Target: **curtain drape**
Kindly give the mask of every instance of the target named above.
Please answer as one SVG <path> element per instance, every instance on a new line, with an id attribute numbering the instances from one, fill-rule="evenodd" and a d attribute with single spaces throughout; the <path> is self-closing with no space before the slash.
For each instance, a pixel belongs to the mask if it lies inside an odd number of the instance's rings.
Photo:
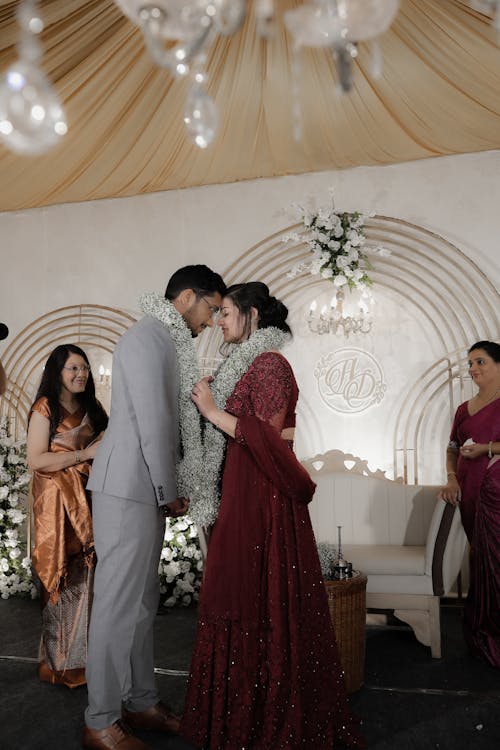
<path id="1" fill-rule="evenodd" d="M 221 118 L 218 139 L 206 150 L 198 150 L 185 134 L 183 116 L 188 82 L 173 79 L 167 71 L 156 67 L 145 50 L 140 30 L 133 26 L 111 0 L 48 0 L 39 4 L 46 27 L 42 35 L 45 69 L 66 106 L 69 130 L 62 143 L 41 157 L 16 156 L 0 144 L 0 210 L 15 210 L 58 203 L 113 197 L 256 178 L 374 164 L 381 165 L 441 155 L 500 148 L 500 49 L 489 19 L 458 0 L 404 0 L 390 30 L 380 40 L 383 59 L 382 77 L 374 79 L 370 72 L 371 48 L 361 43 L 354 67 L 353 89 L 348 95 L 339 95 L 334 61 L 327 50 L 303 50 L 300 57 L 300 99 L 303 123 L 301 141 L 294 141 L 292 125 L 291 40 L 280 21 L 275 36 L 266 43 L 256 37 L 254 17 L 249 12 L 243 28 L 231 37 L 216 39 L 208 57 L 208 92 L 215 98 Z M 15 2 L 0 2 L 0 72 L 16 58 Z M 298 4 L 300 0 L 276 0 L 279 12 Z"/>

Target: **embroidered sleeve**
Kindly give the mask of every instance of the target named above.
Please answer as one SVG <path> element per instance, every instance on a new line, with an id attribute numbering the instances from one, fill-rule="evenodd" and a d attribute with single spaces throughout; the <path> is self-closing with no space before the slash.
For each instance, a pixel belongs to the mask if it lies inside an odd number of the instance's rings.
<path id="1" fill-rule="evenodd" d="M 293 374 L 289 364 L 283 357 L 275 353 L 268 352 L 257 357 L 252 366 L 249 397 L 254 415 L 273 426 L 277 431 L 281 432 L 289 406 L 293 385 Z"/>

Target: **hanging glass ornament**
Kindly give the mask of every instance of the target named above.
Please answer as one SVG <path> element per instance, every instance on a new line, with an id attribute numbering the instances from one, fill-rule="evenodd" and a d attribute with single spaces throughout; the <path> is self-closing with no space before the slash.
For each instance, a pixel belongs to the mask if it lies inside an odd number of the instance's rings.
<path id="1" fill-rule="evenodd" d="M 0 136 L 7 147 L 19 154 L 40 154 L 54 146 L 68 130 L 63 110 L 56 93 L 43 73 L 35 65 L 25 61 L 19 60 L 10 67 L 0 85 Z"/>
<path id="2" fill-rule="evenodd" d="M 213 100 L 207 93 L 200 84 L 195 83 L 187 95 L 184 118 L 186 129 L 193 143 L 200 148 L 206 148 L 213 140 L 217 132 L 218 124 L 218 114 L 216 106 Z"/>
<path id="3" fill-rule="evenodd" d="M 37 36 L 43 29 L 43 23 L 37 11 L 37 3 L 33 0 L 24 0 L 19 5 L 17 16 L 20 34 L 17 46 L 20 59 L 10 66 L 0 83 L 0 138 L 8 148 L 17 153 L 30 155 L 43 153 L 57 143 L 68 130 L 63 109 L 56 92 L 39 66 L 42 55 L 42 49 Z"/>

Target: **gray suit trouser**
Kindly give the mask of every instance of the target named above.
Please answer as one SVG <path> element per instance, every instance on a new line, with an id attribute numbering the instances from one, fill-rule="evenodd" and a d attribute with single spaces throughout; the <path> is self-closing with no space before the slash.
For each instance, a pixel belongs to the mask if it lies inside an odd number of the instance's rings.
<path id="1" fill-rule="evenodd" d="M 164 536 L 165 521 L 162 512 L 155 506 L 94 492 L 92 504 L 93 508 L 94 540 L 97 557 L 86 669 L 89 703 L 85 716 L 86 725 L 92 729 L 103 729 L 121 718 L 122 703 L 132 711 L 141 711 L 157 703 L 159 698 L 154 676 L 153 625 L 159 601 L 159 584 L 158 567 Z"/>

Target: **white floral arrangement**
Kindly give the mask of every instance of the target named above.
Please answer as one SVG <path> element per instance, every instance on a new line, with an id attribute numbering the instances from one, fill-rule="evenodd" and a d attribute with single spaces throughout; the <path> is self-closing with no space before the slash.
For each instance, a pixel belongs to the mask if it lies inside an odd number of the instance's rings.
<path id="1" fill-rule="evenodd" d="M 172 607 L 179 605 L 188 607 L 193 601 L 197 601 L 202 578 L 203 564 L 197 529 L 193 521 L 187 515 L 177 519 L 167 518 L 164 542 L 159 565 L 161 603 L 167 607 Z"/>
<path id="2" fill-rule="evenodd" d="M 25 532 L 26 514 L 22 504 L 26 502 L 30 479 L 26 458 L 26 446 L 24 442 L 14 442 L 9 433 L 7 420 L 3 418 L 0 422 L 0 595 L 4 600 L 14 595 L 36 597 L 37 593 L 31 576 L 31 561 L 26 550 Z"/>
<path id="3" fill-rule="evenodd" d="M 339 292 L 344 288 L 366 291 L 373 283 L 368 272 L 372 267 L 368 255 L 375 255 L 387 258 L 391 253 L 388 249 L 369 244 L 366 238 L 364 226 L 366 219 L 375 214 L 366 214 L 358 211 L 350 212 L 342 212 L 335 209 L 332 190 L 330 190 L 331 206 L 318 208 L 304 208 L 296 203 L 292 205 L 289 214 L 303 223 L 304 228 L 301 233 L 295 232 L 282 236 L 282 240 L 286 242 L 305 243 L 313 254 L 312 261 L 297 263 L 287 274 L 287 278 L 293 278 L 306 272 L 331 280 Z"/>

